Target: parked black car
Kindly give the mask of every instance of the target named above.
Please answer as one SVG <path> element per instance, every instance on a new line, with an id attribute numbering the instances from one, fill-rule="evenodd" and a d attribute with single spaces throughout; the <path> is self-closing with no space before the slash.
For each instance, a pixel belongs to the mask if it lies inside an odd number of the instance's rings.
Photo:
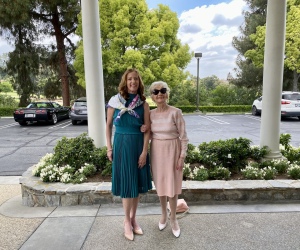
<path id="1" fill-rule="evenodd" d="M 19 108 L 15 110 L 13 114 L 14 118 L 14 120 L 23 126 L 30 124 L 28 123 L 39 122 L 46 122 L 52 124 L 56 124 L 58 120 L 68 119 L 69 117 L 70 107 L 62 106 L 59 104 L 55 102 L 47 101 L 43 101 L 45 102 L 33 102 L 29 104 L 26 108 Z"/>
<path id="2" fill-rule="evenodd" d="M 87 105 L 87 101 L 86 97 L 82 97 L 75 100 L 75 101 L 71 108 L 70 117 L 72 124 L 75 125 L 80 121 L 87 121 L 88 119 Z"/>

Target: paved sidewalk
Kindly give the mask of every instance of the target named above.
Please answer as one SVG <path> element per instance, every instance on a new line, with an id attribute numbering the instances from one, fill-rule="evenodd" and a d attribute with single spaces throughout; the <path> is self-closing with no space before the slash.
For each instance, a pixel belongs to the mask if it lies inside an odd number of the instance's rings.
<path id="1" fill-rule="evenodd" d="M 282 204 L 251 204 L 209 205 L 189 204 L 191 212 L 179 220 L 182 235 L 177 239 L 172 235 L 170 225 L 162 231 L 158 230 L 158 225 L 160 209 L 158 204 L 140 204 L 138 210 L 138 220 L 144 232 L 143 236 L 136 236 L 133 242 L 126 240 L 123 235 L 123 212 L 121 204 L 113 204 L 86 206 L 52 207 L 29 207 L 21 205 L 21 189 L 19 183 L 19 176 L 13 177 L 0 176 L 0 249 L 6 250 L 15 249 L 71 250 L 82 249 L 149 249 L 153 250 L 160 249 L 205 249 L 223 250 L 246 249 L 265 250 L 300 249 L 300 240 L 299 236 L 300 226 L 300 203 Z"/>

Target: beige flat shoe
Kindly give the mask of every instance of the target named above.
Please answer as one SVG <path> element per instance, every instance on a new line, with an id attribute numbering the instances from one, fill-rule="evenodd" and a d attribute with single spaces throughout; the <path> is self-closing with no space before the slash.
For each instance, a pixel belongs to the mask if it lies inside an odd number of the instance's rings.
<path id="1" fill-rule="evenodd" d="M 138 226 L 137 228 L 133 228 L 133 233 L 137 234 L 138 235 L 143 235 L 143 231 L 141 227 Z"/>
<path id="2" fill-rule="evenodd" d="M 132 229 L 132 227 L 130 233 L 126 233 L 125 224 L 125 220 L 124 222 L 124 234 L 125 238 L 131 241 L 135 240 L 134 239 L 134 235 Z"/>

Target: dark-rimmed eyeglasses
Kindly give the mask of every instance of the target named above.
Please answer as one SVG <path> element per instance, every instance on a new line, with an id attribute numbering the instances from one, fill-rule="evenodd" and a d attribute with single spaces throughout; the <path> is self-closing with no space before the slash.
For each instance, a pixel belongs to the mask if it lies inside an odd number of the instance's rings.
<path id="1" fill-rule="evenodd" d="M 151 92 L 153 93 L 151 94 L 158 95 L 159 91 L 161 94 L 164 94 L 168 91 L 166 90 L 168 89 L 164 88 L 159 89 L 161 90 L 155 89 Z"/>

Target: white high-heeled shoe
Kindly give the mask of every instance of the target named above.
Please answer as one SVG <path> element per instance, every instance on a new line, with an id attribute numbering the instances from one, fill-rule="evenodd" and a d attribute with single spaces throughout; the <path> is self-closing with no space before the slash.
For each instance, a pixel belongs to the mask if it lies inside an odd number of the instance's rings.
<path id="1" fill-rule="evenodd" d="M 171 227 L 173 235 L 177 238 L 179 237 L 181 232 L 179 226 L 178 227 L 179 229 L 178 230 L 174 230 L 173 227 L 173 223 L 171 223 Z"/>
<path id="2" fill-rule="evenodd" d="M 159 222 L 159 226 L 158 224 L 159 227 L 160 232 L 161 231 L 166 228 L 167 224 L 167 220 L 165 224 L 163 224 Z"/>

